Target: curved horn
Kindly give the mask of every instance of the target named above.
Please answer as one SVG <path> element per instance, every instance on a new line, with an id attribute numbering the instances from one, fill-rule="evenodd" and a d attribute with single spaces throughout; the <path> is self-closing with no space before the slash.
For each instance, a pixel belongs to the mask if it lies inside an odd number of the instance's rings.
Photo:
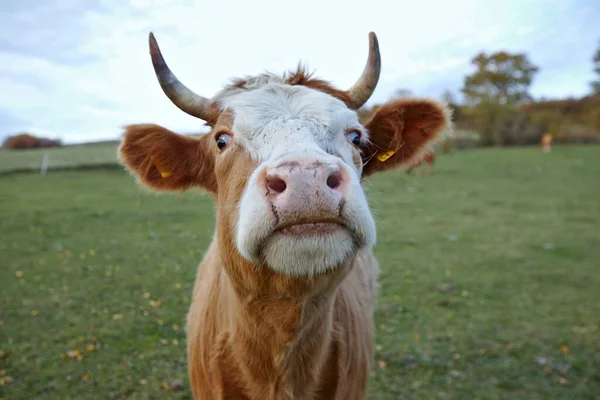
<path id="1" fill-rule="evenodd" d="M 358 80 L 347 92 L 350 102 L 348 105 L 351 109 L 358 109 L 368 100 L 375 90 L 380 75 L 381 61 L 379 47 L 377 38 L 374 32 L 369 32 L 369 53 L 367 62 L 362 74 Z"/>
<path id="2" fill-rule="evenodd" d="M 150 53 L 154 70 L 163 91 L 170 100 L 179 108 L 188 114 L 206 121 L 210 119 L 213 112 L 211 100 L 196 94 L 179 81 L 177 77 L 171 72 L 162 55 L 156 40 L 152 32 L 149 35 L 149 41 Z"/>

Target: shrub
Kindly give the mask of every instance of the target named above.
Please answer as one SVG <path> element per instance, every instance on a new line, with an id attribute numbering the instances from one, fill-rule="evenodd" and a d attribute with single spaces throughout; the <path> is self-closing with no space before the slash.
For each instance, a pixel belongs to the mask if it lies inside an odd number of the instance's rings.
<path id="1" fill-rule="evenodd" d="M 59 147 L 63 145 L 60 139 L 51 139 L 47 138 L 39 137 L 26 133 L 21 133 L 8 137 L 3 143 L 2 148 L 13 149 L 25 149 L 42 148 Z"/>

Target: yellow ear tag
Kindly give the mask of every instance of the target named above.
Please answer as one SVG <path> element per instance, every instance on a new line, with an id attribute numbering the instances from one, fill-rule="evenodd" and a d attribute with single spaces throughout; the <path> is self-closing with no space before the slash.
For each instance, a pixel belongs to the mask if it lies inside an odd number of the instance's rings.
<path id="1" fill-rule="evenodd" d="M 156 164 L 155 162 L 155 167 L 158 169 L 160 173 L 162 178 L 166 178 L 172 175 L 172 173 L 163 169 L 163 164 L 159 162 L 157 162 Z"/>
<path id="2" fill-rule="evenodd" d="M 389 150 L 382 154 L 377 155 L 378 160 L 382 162 L 386 161 L 388 159 L 396 153 L 399 149 L 403 147 L 405 143 L 401 143 L 395 150 Z"/>
<path id="3" fill-rule="evenodd" d="M 396 150 L 388 150 L 388 151 L 382 154 L 377 155 L 378 160 L 382 162 L 383 162 L 390 158 L 392 155 L 396 153 Z"/>

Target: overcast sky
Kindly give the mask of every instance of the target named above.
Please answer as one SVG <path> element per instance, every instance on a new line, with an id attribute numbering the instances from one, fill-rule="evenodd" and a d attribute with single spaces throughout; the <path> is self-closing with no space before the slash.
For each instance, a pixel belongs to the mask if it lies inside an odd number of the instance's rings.
<path id="1" fill-rule="evenodd" d="M 183 133 L 203 131 L 203 122 L 181 112 L 163 95 L 154 75 L 148 52 L 148 32 L 154 31 L 169 66 L 184 83 L 200 94 L 210 97 L 233 77 L 270 70 L 280 72 L 294 68 L 301 59 L 320 76 L 343 88 L 348 87 L 358 78 L 366 61 L 369 31 L 377 32 L 382 56 L 382 73 L 378 87 L 370 103 L 385 101 L 399 88 L 408 88 L 416 95 L 439 96 L 446 88 L 458 93 L 464 75 L 472 71 L 470 60 L 479 51 L 503 50 L 525 52 L 541 69 L 532 86 L 532 95 L 550 97 L 579 96 L 588 93 L 593 75 L 591 58 L 600 38 L 600 1 L 594 0 L 438 0 L 360 0 L 305 0 L 293 3 L 279 0 L 201 0 L 194 1 L 140 0 L 7 0 L 0 3 L 0 138 L 21 131 L 61 138 L 66 143 L 118 138 L 124 123 L 153 122 Z"/>

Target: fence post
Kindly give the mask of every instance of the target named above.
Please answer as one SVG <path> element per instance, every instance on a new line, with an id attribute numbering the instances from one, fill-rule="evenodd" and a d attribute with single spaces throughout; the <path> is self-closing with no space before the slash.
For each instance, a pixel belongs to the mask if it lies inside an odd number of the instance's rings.
<path id="1" fill-rule="evenodd" d="M 47 152 L 45 152 L 43 157 L 41 165 L 40 170 L 41 175 L 44 176 L 46 175 L 48 166 L 49 164 L 49 153 Z"/>

